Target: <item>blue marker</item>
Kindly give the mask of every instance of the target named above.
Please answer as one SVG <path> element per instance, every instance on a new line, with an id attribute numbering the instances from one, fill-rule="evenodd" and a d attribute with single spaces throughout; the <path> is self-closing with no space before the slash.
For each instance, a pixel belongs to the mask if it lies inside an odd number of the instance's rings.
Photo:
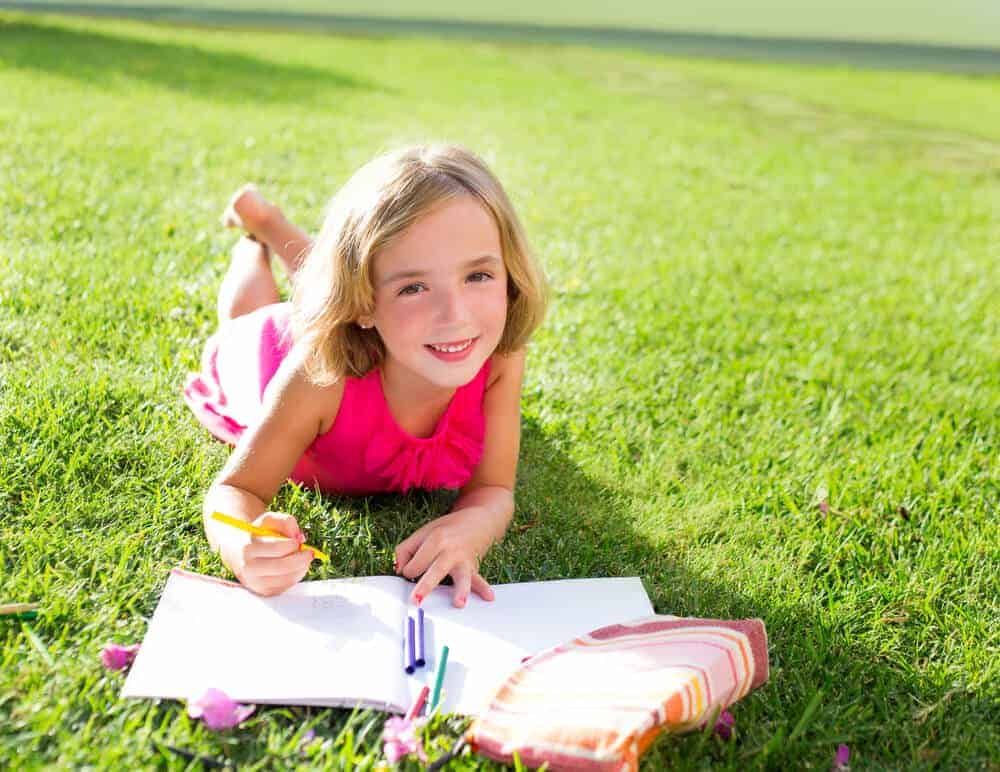
<path id="1" fill-rule="evenodd" d="M 407 645 L 408 651 L 408 655 L 406 673 L 411 674 L 416 670 L 415 653 L 415 623 L 413 617 L 409 615 L 407 617 L 407 635 L 408 641 Z"/>
<path id="2" fill-rule="evenodd" d="M 419 607 L 417 613 L 417 626 L 418 630 L 417 639 L 417 654 L 415 664 L 418 668 L 426 665 L 425 646 L 425 613 L 423 608 Z"/>
<path id="3" fill-rule="evenodd" d="M 410 631 L 412 627 L 412 618 L 407 617 L 403 624 L 402 646 L 403 664 L 404 669 L 407 674 L 412 674 L 415 669 L 411 661 L 411 636 Z"/>

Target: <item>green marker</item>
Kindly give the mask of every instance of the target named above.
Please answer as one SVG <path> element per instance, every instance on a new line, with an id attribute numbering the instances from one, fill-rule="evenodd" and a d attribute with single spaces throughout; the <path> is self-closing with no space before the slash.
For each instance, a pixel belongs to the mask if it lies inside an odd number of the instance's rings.
<path id="1" fill-rule="evenodd" d="M 442 686 L 446 669 L 449 651 L 449 646 L 443 646 L 438 662 L 436 678 L 431 700 L 430 712 L 437 708 L 439 703 Z"/>
<path id="2" fill-rule="evenodd" d="M 39 604 L 35 603 L 13 603 L 0 605 L 0 619 L 7 619 L 21 621 L 36 619 L 38 612 Z"/>
<path id="3" fill-rule="evenodd" d="M 27 621 L 36 619 L 38 615 L 37 611 L 31 610 L 33 611 L 27 611 L 0 616 L 0 620 L 23 621 Z"/>

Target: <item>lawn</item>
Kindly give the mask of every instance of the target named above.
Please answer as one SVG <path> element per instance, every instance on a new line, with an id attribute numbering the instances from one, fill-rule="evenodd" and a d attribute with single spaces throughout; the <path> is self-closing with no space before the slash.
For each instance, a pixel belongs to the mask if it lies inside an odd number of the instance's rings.
<path id="1" fill-rule="evenodd" d="M 614 4 L 596 0 L 558 0 L 540 3 L 535 0 L 508 0 L 504 4 L 471 3 L 460 0 L 381 0 L 377 4 L 360 0 L 284 0 L 279 4 L 262 0 L 78 0 L 68 4 L 79 7 L 118 8 L 133 14 L 145 6 L 157 14 L 173 9 L 196 15 L 199 11 L 264 12 L 413 20 L 433 20 L 676 31 L 731 35 L 883 41 L 973 46 L 997 49 L 1000 38 L 1000 19 L 993 0 L 951 0 L 946 11 L 936 0 L 892 0 L 873 3 L 868 0 L 841 0 L 835 4 L 821 0 L 757 0 L 735 3 L 730 0 L 701 0 L 697 3 L 665 2 L 654 0 L 620 0 Z M 66 0 L 19 0 L 37 6 L 66 6 Z"/>
<path id="2" fill-rule="evenodd" d="M 122 677 L 103 670 L 97 656 L 104 643 L 140 641 L 171 566 L 223 575 L 200 527 L 200 499 L 226 456 L 183 407 L 178 391 L 214 324 L 214 298 L 234 236 L 216 226 L 222 204 L 239 183 L 253 179 L 306 228 L 318 227 L 324 203 L 351 171 L 380 150 L 428 138 L 460 141 L 487 157 L 508 187 L 553 284 L 553 310 L 529 350 L 515 524 L 483 566 L 494 582 L 591 576 L 640 575 L 659 614 L 764 618 L 770 635 L 771 681 L 733 709 L 738 734 L 732 743 L 700 735 L 660 739 L 646 757 L 648 768 L 828 768 L 839 742 L 851 746 L 853 768 L 997 768 L 1000 743 L 1000 540 L 996 526 L 1000 473 L 1000 79 L 686 60 L 588 48 L 284 34 L 0 14 L 0 584 L 0 601 L 38 599 L 45 608 L 29 634 L 11 623 L 0 625 L 0 767 L 150 767 L 166 763 L 155 741 L 258 769 L 314 765 L 371 768 L 379 763 L 381 714 L 297 708 L 263 708 L 240 729 L 216 736 L 190 721 L 179 704 L 119 700 Z M 294 513 L 333 560 L 311 571 L 313 579 L 390 572 L 394 544 L 449 505 L 445 494 L 341 500 L 287 486 L 275 506 Z M 431 756 L 450 746 L 463 723 L 452 717 L 430 726 Z M 322 738 L 305 757 L 295 750 L 306 727 Z M 454 769 L 496 768 L 467 756 Z M 274 665 L 295 652 L 261 652 Z"/>

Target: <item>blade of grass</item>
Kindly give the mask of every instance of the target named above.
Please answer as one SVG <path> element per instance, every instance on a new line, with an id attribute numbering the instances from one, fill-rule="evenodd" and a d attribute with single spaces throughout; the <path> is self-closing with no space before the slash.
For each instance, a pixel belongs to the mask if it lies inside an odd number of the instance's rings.
<path id="1" fill-rule="evenodd" d="M 802 734 L 821 702 L 823 694 L 823 689 L 818 689 L 813 695 L 806 707 L 802 715 L 789 736 L 789 743 Z"/>
<path id="2" fill-rule="evenodd" d="M 55 664 L 53 659 L 46 646 L 38 637 L 27 623 L 22 620 L 22 629 L 31 644 L 50 668 L 54 668 Z"/>

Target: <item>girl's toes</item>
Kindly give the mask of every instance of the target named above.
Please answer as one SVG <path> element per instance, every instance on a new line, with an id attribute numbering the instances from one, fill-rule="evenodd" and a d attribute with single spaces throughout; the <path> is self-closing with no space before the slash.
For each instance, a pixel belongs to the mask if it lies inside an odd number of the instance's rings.
<path id="1" fill-rule="evenodd" d="M 250 214 L 242 210 L 247 210 L 246 201 L 252 198 L 260 198 L 255 185 L 251 183 L 246 183 L 235 192 L 227 204 L 221 219 L 222 227 L 231 228 L 247 229 L 247 225 L 242 214 Z"/>
<path id="2" fill-rule="evenodd" d="M 228 206 L 220 219 L 222 227 L 227 228 L 242 228 L 243 225 L 235 211 Z"/>

